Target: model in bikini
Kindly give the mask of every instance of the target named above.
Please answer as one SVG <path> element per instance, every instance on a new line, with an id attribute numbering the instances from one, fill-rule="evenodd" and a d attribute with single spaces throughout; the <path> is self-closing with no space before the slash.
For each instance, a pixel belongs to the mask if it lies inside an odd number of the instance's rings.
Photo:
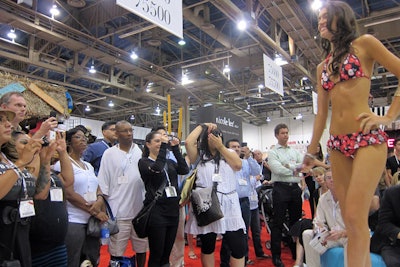
<path id="1" fill-rule="evenodd" d="M 317 68 L 317 74 L 318 110 L 314 124 L 313 135 L 304 164 L 309 167 L 314 164 L 312 159 L 309 155 L 315 153 L 327 121 L 329 102 L 332 109 L 330 127 L 330 137 L 327 145 L 332 151 L 330 157 L 333 178 L 343 217 L 348 233 L 347 267 L 371 267 L 369 251 L 369 231 L 367 222 L 369 206 L 386 161 L 387 148 L 386 144 L 387 136 L 379 127 L 388 125 L 397 118 L 400 112 L 400 88 L 395 92 L 391 106 L 385 116 L 378 116 L 371 112 L 368 104 L 371 82 L 370 78 L 373 74 L 373 68 L 375 61 L 383 66 L 397 77 L 400 77 L 400 59 L 387 50 L 381 42 L 369 34 L 359 36 L 356 29 L 356 22 L 354 14 L 350 6 L 344 2 L 336 1 L 329 1 L 320 11 L 318 18 L 318 28 L 322 41 L 322 46 L 326 54 L 326 58 Z"/>

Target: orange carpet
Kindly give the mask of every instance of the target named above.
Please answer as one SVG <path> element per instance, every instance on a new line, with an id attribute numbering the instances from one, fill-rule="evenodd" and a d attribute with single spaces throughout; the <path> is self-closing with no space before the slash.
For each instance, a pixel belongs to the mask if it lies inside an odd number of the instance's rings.
<path id="1" fill-rule="evenodd" d="M 257 267 L 273 267 L 272 260 L 270 259 L 257 260 L 253 249 L 252 240 L 249 240 L 249 259 L 254 260 L 254 265 L 248 265 L 248 267 L 252 266 Z M 190 259 L 188 256 L 188 246 L 185 246 L 185 257 L 184 261 L 186 267 L 201 267 L 200 252 L 200 248 L 195 246 L 195 252 L 199 259 Z M 288 247 L 282 246 L 282 251 L 281 258 L 286 267 L 290 267 L 294 265 L 294 260 L 292 260 L 291 253 Z M 101 251 L 100 262 L 99 267 L 108 267 L 110 257 L 108 251 L 108 246 L 102 246 Z M 266 254 L 271 255 L 271 252 L 265 248 L 265 242 L 270 239 L 270 237 L 266 230 L 265 226 L 262 226 L 261 237 L 261 241 L 263 245 L 264 251 Z M 220 246 L 222 241 L 217 241 L 215 253 L 216 265 L 214 266 L 219 266 L 220 259 L 219 254 Z M 304 201 L 303 205 L 303 209 L 305 212 L 305 218 L 311 218 L 310 210 L 308 201 Z M 126 256 L 130 256 L 134 255 L 134 252 L 129 244 L 125 254 Z"/>

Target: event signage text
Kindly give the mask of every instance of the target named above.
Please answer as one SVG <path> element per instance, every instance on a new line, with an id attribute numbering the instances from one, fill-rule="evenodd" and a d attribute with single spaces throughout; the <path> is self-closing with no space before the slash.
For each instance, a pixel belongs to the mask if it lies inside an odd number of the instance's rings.
<path id="1" fill-rule="evenodd" d="M 268 88 L 282 96 L 284 95 L 283 88 L 283 82 L 282 67 L 278 66 L 273 60 L 264 54 L 263 53 L 264 73 L 265 87 Z"/>
<path id="2" fill-rule="evenodd" d="M 116 3 L 120 6 L 145 19 L 155 24 L 169 32 L 183 39 L 183 22 L 182 5 L 182 1 L 170 0 L 117 0 Z"/>

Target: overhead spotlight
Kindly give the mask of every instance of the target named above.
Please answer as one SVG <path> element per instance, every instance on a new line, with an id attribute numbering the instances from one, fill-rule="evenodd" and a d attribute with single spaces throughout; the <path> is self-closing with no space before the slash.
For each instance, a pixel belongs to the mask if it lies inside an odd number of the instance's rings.
<path id="1" fill-rule="evenodd" d="M 156 114 L 159 115 L 161 111 L 160 106 L 159 108 L 159 104 L 158 104 L 155 110 Z"/>
<path id="2" fill-rule="evenodd" d="M 90 106 L 87 105 L 85 109 L 86 112 L 92 111 L 91 110 Z"/>
<path id="3" fill-rule="evenodd" d="M 193 81 L 189 79 L 188 75 L 187 74 L 183 74 L 182 77 L 181 85 L 182 83 L 182 85 L 186 85 L 192 83 Z"/>
<path id="4" fill-rule="evenodd" d="M 247 104 L 247 108 L 245 109 L 250 110 L 251 109 L 251 105 L 249 104 Z"/>
<path id="5" fill-rule="evenodd" d="M 283 59 L 281 55 L 277 54 L 276 55 L 274 61 L 278 66 L 282 66 L 288 64 L 288 62 L 284 59 Z"/>
<path id="6" fill-rule="evenodd" d="M 94 65 L 91 65 L 90 70 L 89 68 L 89 72 L 93 74 L 97 72 Z"/>
<path id="7" fill-rule="evenodd" d="M 56 5 L 53 5 L 51 9 L 50 8 L 50 13 L 52 17 L 52 19 L 53 19 L 60 14 L 60 12 L 57 7 Z"/>
<path id="8" fill-rule="evenodd" d="M 301 113 L 299 113 L 295 118 L 294 116 L 294 120 L 301 120 L 303 117 Z"/>
<path id="9" fill-rule="evenodd" d="M 13 28 L 12 27 L 7 35 L 11 40 L 13 43 L 14 43 L 17 36 L 15 32 L 15 29 Z"/>
<path id="10" fill-rule="evenodd" d="M 225 65 L 224 69 L 223 70 L 223 74 L 226 74 L 230 72 L 231 70 L 229 66 L 230 65 Z"/>
<path id="11" fill-rule="evenodd" d="M 130 121 L 134 121 L 135 119 L 135 115 L 133 113 L 130 117 Z"/>
<path id="12" fill-rule="evenodd" d="M 311 5 L 312 10 L 317 11 L 322 7 L 322 3 L 321 0 L 314 0 Z"/>
<path id="13" fill-rule="evenodd" d="M 243 31 L 247 29 L 247 24 L 246 20 L 243 19 L 241 20 L 237 23 L 237 28 L 241 31 Z"/>
<path id="14" fill-rule="evenodd" d="M 266 119 L 266 122 L 270 122 L 271 120 L 272 119 L 268 116 Z"/>
<path id="15" fill-rule="evenodd" d="M 109 107 L 114 107 L 114 104 L 112 100 L 110 100 L 108 104 Z"/>
<path id="16" fill-rule="evenodd" d="M 184 46 L 186 43 L 187 42 L 183 39 L 182 39 L 178 41 L 178 43 L 180 46 Z"/>
<path id="17" fill-rule="evenodd" d="M 138 56 L 135 51 L 132 51 L 131 56 L 130 54 L 131 59 L 135 60 L 138 59 Z"/>
<path id="18" fill-rule="evenodd" d="M 263 84 L 259 84 L 258 87 L 258 89 L 263 89 L 264 87 L 264 85 Z"/>

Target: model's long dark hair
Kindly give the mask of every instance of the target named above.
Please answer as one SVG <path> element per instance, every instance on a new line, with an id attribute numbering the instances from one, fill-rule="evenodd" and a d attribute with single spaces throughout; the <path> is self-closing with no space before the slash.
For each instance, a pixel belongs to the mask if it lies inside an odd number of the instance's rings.
<path id="1" fill-rule="evenodd" d="M 208 145 L 208 127 L 204 127 L 202 131 L 197 140 L 198 144 L 197 146 L 198 148 L 198 154 L 202 156 L 201 163 L 204 163 L 213 159 L 219 164 L 219 160 L 221 159 L 221 156 L 218 150 L 217 151 L 215 155 L 212 155 Z M 218 129 L 214 129 L 211 134 L 217 135 L 221 137 L 223 143 L 223 136 L 222 132 Z"/>
<path id="2" fill-rule="evenodd" d="M 347 3 L 339 1 L 329 1 L 321 8 L 326 8 L 327 12 L 327 29 L 334 35 L 330 43 L 327 39 L 321 38 L 321 44 L 324 51 L 324 58 L 330 53 L 332 53 L 332 63 L 328 67 L 331 73 L 331 76 L 335 76 L 339 75 L 339 69 L 344 58 L 347 54 L 351 52 L 351 42 L 359 36 L 357 28 L 356 20 L 355 15 L 351 8 Z M 332 28 L 332 22 L 335 17 L 337 20 L 337 29 L 334 31 Z M 331 43 L 332 42 L 334 46 L 334 51 L 331 51 Z"/>

